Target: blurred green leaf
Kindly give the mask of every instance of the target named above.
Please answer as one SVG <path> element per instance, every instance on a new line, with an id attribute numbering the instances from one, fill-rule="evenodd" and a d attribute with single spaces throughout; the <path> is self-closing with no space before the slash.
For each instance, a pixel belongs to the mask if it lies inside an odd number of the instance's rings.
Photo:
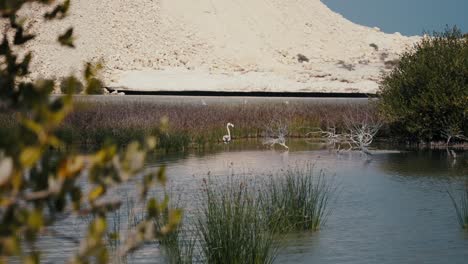
<path id="1" fill-rule="evenodd" d="M 37 232 L 43 227 L 44 223 L 43 217 L 42 215 L 42 211 L 41 211 L 37 209 L 31 212 L 28 217 L 28 224 L 29 228 L 35 232 Z"/>
<path id="2" fill-rule="evenodd" d="M 18 255 L 20 252 L 20 242 L 18 238 L 19 237 L 11 236 L 9 237 L 3 238 L 1 242 L 0 240 L 0 244 L 5 255 Z"/>
<path id="3" fill-rule="evenodd" d="M 69 9 L 70 5 L 70 0 L 66 0 L 61 4 L 57 5 L 51 12 L 47 12 L 44 16 L 45 19 L 50 20 L 57 18 L 62 19 L 65 17 Z M 47 1 L 50 2 L 52 1 Z"/>
<path id="4" fill-rule="evenodd" d="M 108 213 L 117 210 L 121 204 L 121 200 L 111 201 L 100 198 L 116 185 L 143 172 L 147 151 L 156 148 L 156 138 L 150 136 L 143 144 L 131 143 L 125 151 L 119 152 L 116 146 L 105 146 L 93 154 L 70 154 L 68 146 L 60 139 L 56 132 L 73 108 L 72 94 L 84 92 L 88 94 L 103 94 L 104 85 L 99 76 L 104 64 L 99 62 L 86 64 L 83 83 L 77 78 L 71 75 L 60 80 L 60 89 L 65 96 L 52 96 L 57 83 L 55 79 L 34 79 L 29 70 L 33 56 L 23 45 L 36 36 L 27 32 L 28 24 L 18 13 L 26 3 L 38 3 L 49 5 L 59 2 L 51 0 L 0 0 L 1 25 L 6 25 L 2 33 L 3 37 L 0 47 L 0 105 L 11 108 L 20 126 L 10 140 L 1 140 L 0 167 L 0 217 L 2 221 L 0 240 L 0 264 L 7 256 L 16 255 L 26 263 L 40 263 L 40 252 L 35 251 L 37 240 L 43 228 L 66 216 L 72 212 L 95 217 L 89 225 L 88 234 L 81 242 L 77 253 L 70 263 L 109 263 L 109 253 L 103 239 L 107 231 L 106 217 Z M 131 234 L 137 234 L 136 239 L 131 241 L 124 253 L 135 249 L 146 240 L 152 240 L 158 232 L 153 219 L 140 222 L 135 230 L 129 230 Z M 42 13 L 46 20 L 64 18 L 70 7 L 70 0 L 66 0 L 54 6 L 50 12 Z M 168 196 L 161 205 L 154 199 L 150 201 L 148 209 L 156 218 L 168 207 Z M 74 47 L 74 28 L 69 28 L 57 38 L 61 45 Z M 166 182 L 165 169 L 161 168 L 158 173 L 151 173 L 148 177 L 144 177 L 148 188 L 156 180 L 162 183 Z M 87 194 L 82 190 L 84 181 L 78 176 L 87 176 L 88 183 L 93 187 Z M 21 248 L 24 243 L 31 249 L 26 254 Z M 118 239 L 118 233 L 110 233 L 110 238 Z M 168 121 L 162 120 L 163 130 Z M 65 152 L 55 151 L 60 148 L 65 148 Z M 68 206 L 71 201 L 72 207 Z"/>
<path id="5" fill-rule="evenodd" d="M 91 203 L 93 202 L 104 194 L 105 194 L 105 190 L 104 187 L 100 186 L 96 186 L 98 187 L 93 188 L 88 195 L 88 199 Z"/>
<path id="6" fill-rule="evenodd" d="M 86 90 L 85 88 L 85 90 L 86 94 L 91 95 L 97 95 L 102 94 L 104 93 L 103 89 L 104 85 L 103 85 L 102 81 L 96 78 L 91 78 L 87 80 Z"/>
<path id="7" fill-rule="evenodd" d="M 39 264 L 40 262 L 40 255 L 42 255 L 38 252 L 32 252 L 25 258 L 24 263 L 25 264 Z"/>
<path id="8" fill-rule="evenodd" d="M 69 77 L 63 79 L 60 85 L 61 92 L 65 94 L 78 94 L 82 92 L 83 90 L 83 85 L 77 78 L 73 76 L 69 76 Z"/>
<path id="9" fill-rule="evenodd" d="M 90 234 L 96 235 L 97 237 L 101 237 L 104 233 L 106 231 L 107 225 L 106 220 L 102 217 L 97 217 L 90 225 Z"/>
<path id="10" fill-rule="evenodd" d="M 23 167 L 28 168 L 35 164 L 41 157 L 42 153 L 42 148 L 40 147 L 34 146 L 36 147 L 28 147 L 23 150 L 20 155 L 20 161 Z"/>
<path id="11" fill-rule="evenodd" d="M 147 212 L 148 218 L 155 218 L 158 216 L 159 212 L 159 205 L 155 198 L 150 198 L 148 202 L 147 203 Z"/>
<path id="12" fill-rule="evenodd" d="M 163 185 L 165 185 L 167 180 L 166 173 L 166 166 L 161 166 L 158 171 L 157 176 L 157 180 Z"/>
<path id="13" fill-rule="evenodd" d="M 147 136 L 146 142 L 148 149 L 151 150 L 155 149 L 157 142 L 157 141 L 156 137 L 150 136 L 148 138 Z"/>

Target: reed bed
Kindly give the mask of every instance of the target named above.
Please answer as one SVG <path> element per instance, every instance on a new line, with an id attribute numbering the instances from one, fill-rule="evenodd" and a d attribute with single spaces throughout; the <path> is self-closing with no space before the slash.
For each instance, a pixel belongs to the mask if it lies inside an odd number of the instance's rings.
<path id="1" fill-rule="evenodd" d="M 80 98 L 75 101 L 75 108 L 58 131 L 59 137 L 68 142 L 83 145 L 100 145 L 110 139 L 118 143 L 125 143 L 152 134 L 157 134 L 161 136 L 160 148 L 167 150 L 184 150 L 190 147 L 203 147 L 218 143 L 226 133 L 226 123 L 231 121 L 236 127 L 232 130 L 233 138 L 263 138 L 268 127 L 273 120 L 282 121 L 288 128 L 288 137 L 309 137 L 308 132 L 319 127 L 325 128 L 330 125 L 344 128 L 344 114 L 358 110 L 375 113 L 374 104 L 362 103 L 354 104 L 346 103 L 293 101 L 286 103 L 280 101 L 270 102 L 259 102 L 247 104 L 235 104 L 211 103 L 207 105 L 190 103 L 138 101 L 86 100 Z M 11 129 L 16 124 L 11 111 L 0 109 L 0 134 L 3 127 Z M 168 119 L 168 128 L 161 132 L 161 119 Z"/>
<path id="2" fill-rule="evenodd" d="M 191 210 L 184 213 L 184 219 L 175 231 L 153 242 L 160 247 L 160 256 L 166 263 L 175 264 L 210 263 L 218 264 L 243 263 L 266 264 L 274 262 L 280 250 L 285 244 L 286 234 L 293 232 L 316 231 L 325 223 L 329 210 L 329 202 L 333 192 L 333 186 L 322 171 L 317 171 L 313 165 L 306 163 L 278 172 L 273 176 L 265 174 L 259 175 L 244 175 L 234 174 L 205 179 L 195 197 L 198 197 Z M 118 234 L 123 234 L 129 227 L 134 226 L 145 217 L 144 206 L 127 199 L 125 205 L 111 216 L 107 239 L 111 254 L 115 255 L 115 249 L 123 242 Z M 180 203 L 182 194 L 178 193 L 180 199 L 174 199 L 173 193 L 165 194 L 170 196 L 170 208 L 183 207 Z M 168 213 L 163 211 L 161 217 L 155 220 L 156 227 L 166 225 Z M 125 263 L 131 260 L 116 257 L 112 260 L 117 263 Z"/>
<path id="3" fill-rule="evenodd" d="M 236 127 L 232 130 L 233 138 L 263 138 L 266 130 L 272 120 L 278 120 L 285 123 L 289 130 L 288 137 L 308 137 L 307 133 L 318 127 L 326 128 L 330 124 L 339 127 L 344 127 L 344 114 L 359 109 L 374 112 L 374 107 L 369 104 L 347 104 L 292 102 L 288 104 L 280 103 L 266 102 L 251 104 L 223 104 L 219 103 L 207 105 L 196 104 L 139 102 L 108 102 L 79 101 L 76 105 L 77 110 L 70 115 L 61 129 L 61 135 L 69 141 L 90 144 L 99 144 L 109 137 L 118 142 L 123 142 L 146 135 L 160 132 L 160 120 L 166 117 L 169 122 L 167 128 L 162 135 L 160 147 L 167 150 L 182 150 L 193 146 L 197 147 L 219 143 L 226 131 L 226 123 L 231 121 Z"/>
<path id="4" fill-rule="evenodd" d="M 334 190 L 333 187 L 325 177 L 323 171 L 316 172 L 313 165 L 308 164 L 303 167 L 297 167 L 289 169 L 273 178 L 268 182 L 262 196 L 262 207 L 266 216 L 271 222 L 274 228 L 281 227 L 279 232 L 298 231 L 317 231 L 325 223 L 329 210 L 328 205 L 332 194 Z"/>

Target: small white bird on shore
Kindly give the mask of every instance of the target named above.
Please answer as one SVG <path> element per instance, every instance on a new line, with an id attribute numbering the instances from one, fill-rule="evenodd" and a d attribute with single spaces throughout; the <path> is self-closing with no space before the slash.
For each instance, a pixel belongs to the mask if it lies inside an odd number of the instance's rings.
<path id="1" fill-rule="evenodd" d="M 223 142 L 226 144 L 230 142 L 231 142 L 231 135 L 229 127 L 233 127 L 234 129 L 234 125 L 231 123 L 227 123 L 227 126 L 226 126 L 228 134 L 223 136 Z"/>

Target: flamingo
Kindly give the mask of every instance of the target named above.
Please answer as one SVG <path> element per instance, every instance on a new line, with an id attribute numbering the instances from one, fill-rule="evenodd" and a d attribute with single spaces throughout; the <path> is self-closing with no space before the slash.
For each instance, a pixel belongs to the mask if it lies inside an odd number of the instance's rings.
<path id="1" fill-rule="evenodd" d="M 226 144 L 230 142 L 231 140 L 231 135 L 229 127 L 230 127 L 230 126 L 234 128 L 234 125 L 231 123 L 227 123 L 226 129 L 227 127 L 228 134 L 223 136 L 223 142 Z"/>

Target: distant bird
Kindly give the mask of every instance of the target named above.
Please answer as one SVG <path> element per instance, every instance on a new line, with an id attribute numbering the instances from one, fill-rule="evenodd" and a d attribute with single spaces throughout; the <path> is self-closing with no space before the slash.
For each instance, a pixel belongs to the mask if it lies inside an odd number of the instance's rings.
<path id="1" fill-rule="evenodd" d="M 234 125 L 231 123 L 227 123 L 227 126 L 226 126 L 228 134 L 223 136 L 223 142 L 226 144 L 230 142 L 231 140 L 231 135 L 229 127 L 230 127 L 230 126 L 234 128 Z"/>

